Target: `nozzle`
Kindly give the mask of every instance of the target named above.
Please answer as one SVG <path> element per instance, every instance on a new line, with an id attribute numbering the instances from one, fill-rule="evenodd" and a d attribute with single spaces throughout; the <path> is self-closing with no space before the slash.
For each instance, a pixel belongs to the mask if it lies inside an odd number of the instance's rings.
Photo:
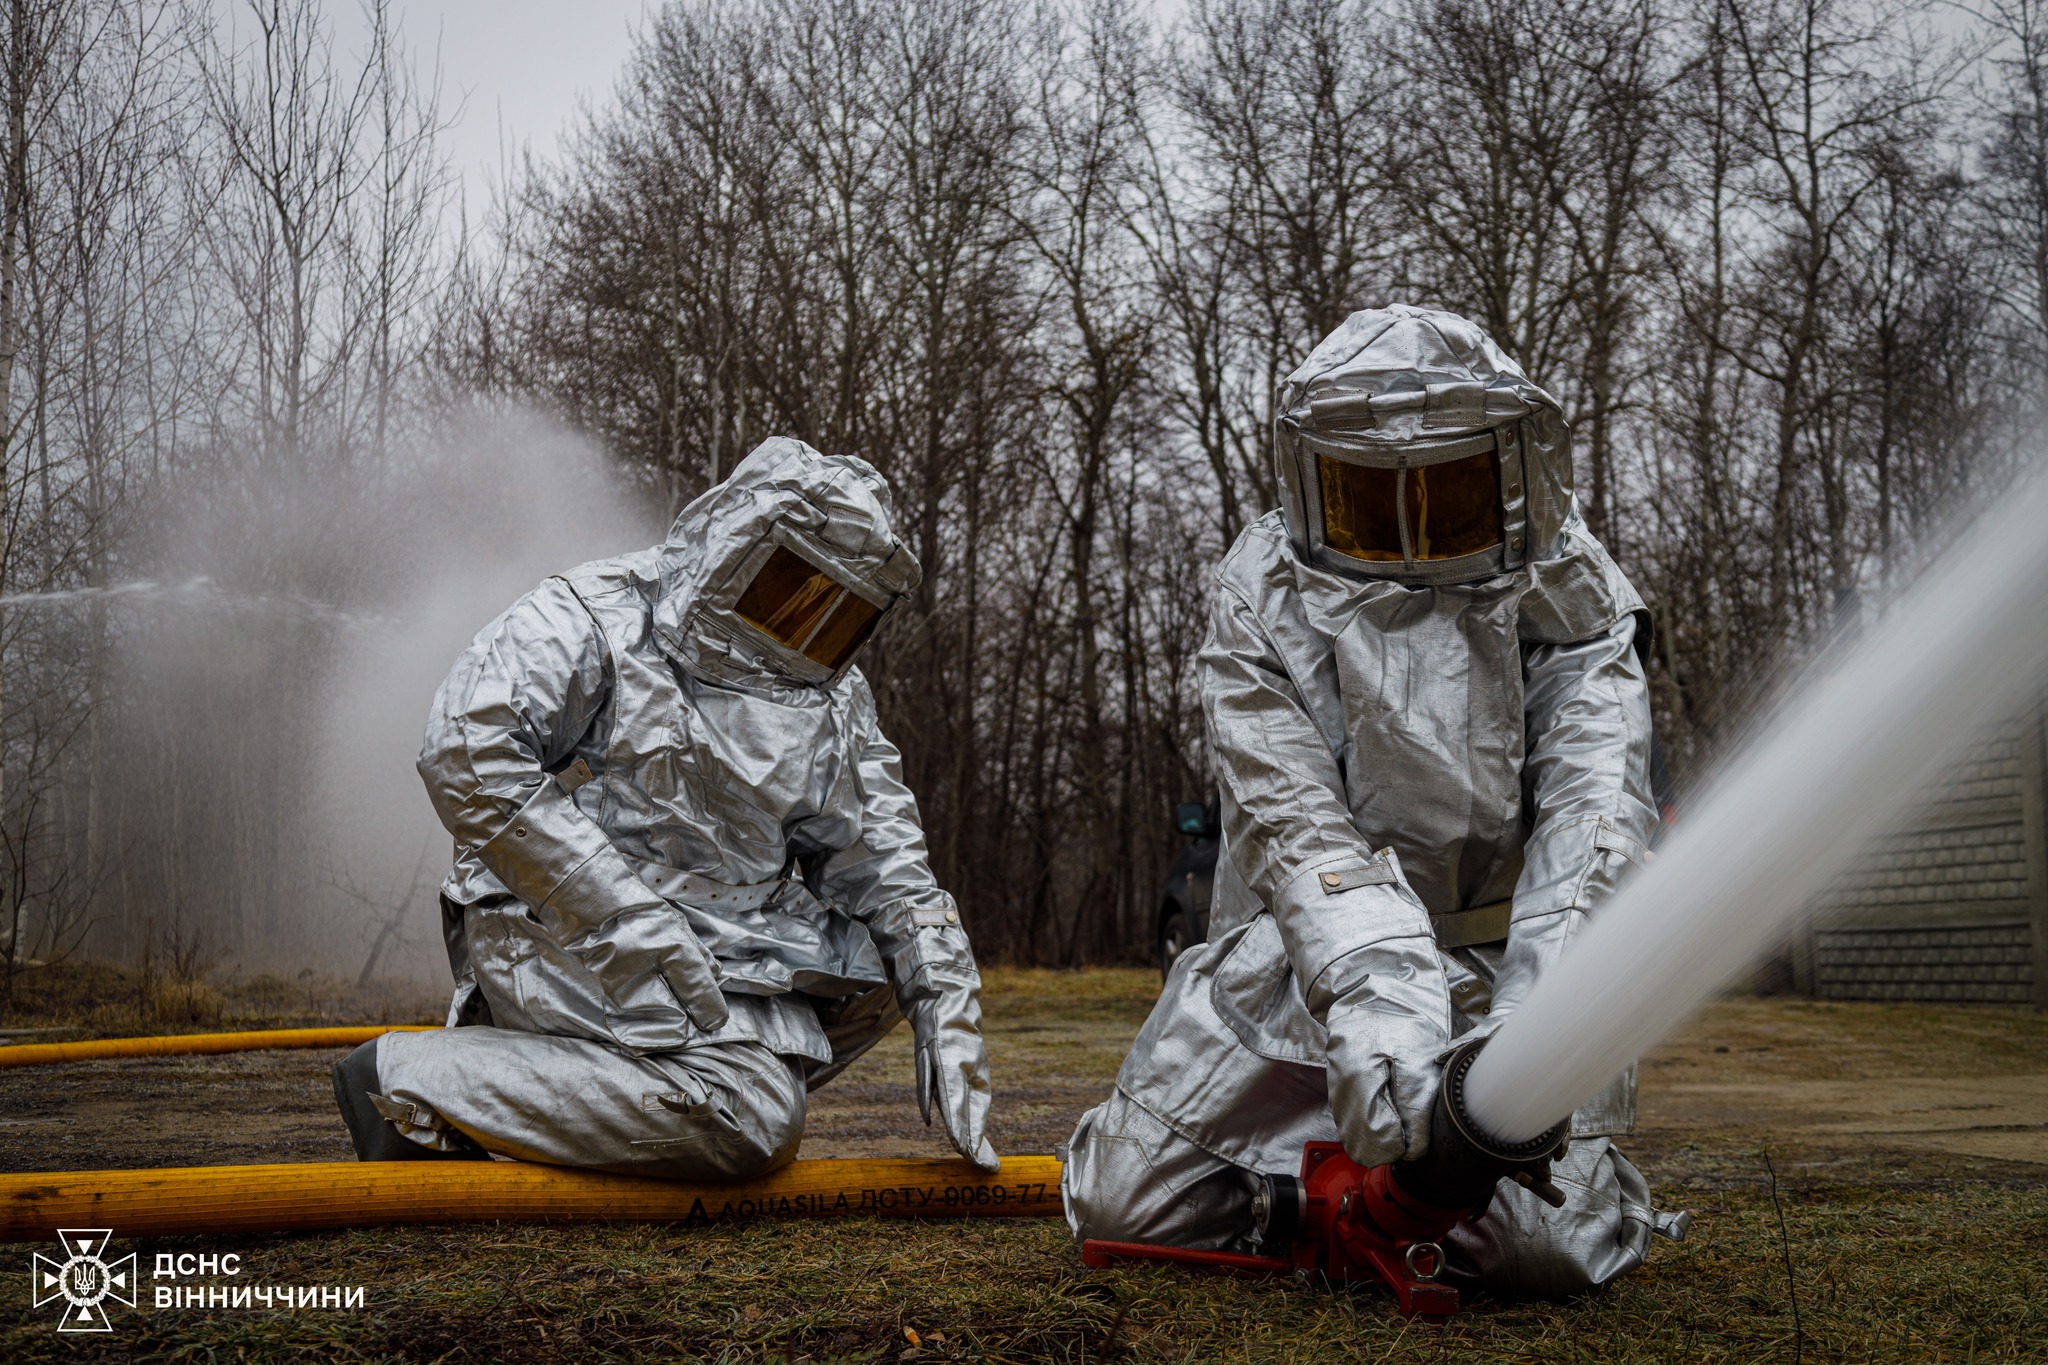
<path id="1" fill-rule="evenodd" d="M 1430 1148 L 1420 1159 L 1395 1164 L 1390 1172 L 1401 1187 L 1416 1198 L 1440 1208 L 1479 1211 L 1487 1204 L 1498 1181 L 1510 1177 L 1555 1207 L 1563 1204 L 1563 1193 L 1549 1180 L 1549 1162 L 1564 1151 L 1569 1130 L 1569 1117 L 1535 1138 L 1511 1144 L 1486 1133 L 1471 1116 L 1464 1102 L 1464 1079 L 1487 1040 L 1482 1037 L 1459 1043 L 1446 1058 L 1441 1086 L 1431 1114 Z"/>
<path id="2" fill-rule="evenodd" d="M 1267 1174 L 1258 1177 L 1254 1185 L 1251 1207 L 1254 1228 L 1252 1242 L 1263 1248 L 1285 1248 L 1293 1243 L 1306 1216 L 1306 1192 L 1302 1181 L 1293 1176 L 1281 1174 Z"/>

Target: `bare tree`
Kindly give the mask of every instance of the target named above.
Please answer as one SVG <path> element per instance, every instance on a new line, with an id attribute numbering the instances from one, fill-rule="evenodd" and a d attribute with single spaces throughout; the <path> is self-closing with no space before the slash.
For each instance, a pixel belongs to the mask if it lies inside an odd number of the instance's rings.
<path id="1" fill-rule="evenodd" d="M 1884 148 L 1896 139 L 1921 136 L 1956 68 L 1931 44 L 1900 52 L 1913 38 L 1913 9 L 1859 10 L 1834 0 L 1728 0 L 1726 32 L 1741 86 L 1735 132 L 1753 158 L 1748 203 L 1768 225 L 1755 247 L 1756 282 L 1743 306 L 1751 328 L 1735 357 L 1773 391 L 1775 409 L 1770 498 L 1769 620 L 1776 631 L 1790 634 L 1796 627 L 1795 594 L 1808 574 L 1798 550 L 1802 481 L 1815 477 L 1822 486 L 1819 579 L 1829 597 L 1854 586 L 1848 512 L 1837 451 L 1827 439 L 1836 398 L 1821 372 L 1830 296 L 1840 286 L 1844 240 L 1863 201 L 1881 182 Z"/>
<path id="2" fill-rule="evenodd" d="M 104 806 L 96 776 L 106 698 L 108 624 L 101 593 L 122 533 L 121 498 L 164 416 L 153 348 L 181 331 L 155 311 L 172 293 L 191 240 L 176 156 L 189 100 L 173 76 L 189 45 L 182 14 L 166 6 L 81 1 L 12 7 L 6 51 L 8 125 L 0 280 L 0 597 L 12 605 L 0 610 L 0 839 L 5 841 L 5 897 L 0 922 L 8 982 L 24 954 L 58 958 L 77 948 L 93 925 L 87 910 L 106 865 L 94 857 Z"/>
<path id="3" fill-rule="evenodd" d="M 256 32 L 246 48 L 218 52 L 208 64 L 209 97 L 227 161 L 227 201 L 209 236 L 240 311 L 247 355 L 233 357 L 235 381 L 248 374 L 243 399 L 248 417 L 263 436 L 262 455 L 274 467 L 302 451 L 317 408 L 340 400 L 348 360 L 362 324 L 333 307 L 344 282 L 351 200 L 364 180 L 358 147 L 376 103 L 374 64 L 350 79 L 336 71 L 332 40 L 317 6 L 304 0 L 248 0 L 247 15 Z"/>
<path id="4" fill-rule="evenodd" d="M 1996 296 L 2009 321 L 2010 342 L 2028 373 L 2028 401 L 2037 410 L 2048 409 L 2048 7 L 2035 0 L 1991 0 L 1975 11 L 1993 45 L 1981 97 L 1989 134 L 1983 155 L 1984 230 L 2000 261 Z"/>
<path id="5" fill-rule="evenodd" d="M 369 0 L 364 49 L 340 52 L 315 0 L 253 0 L 225 14 L 168 0 L 7 0 L 0 205 L 0 966 L 61 952 L 232 954 L 278 930 L 309 885 L 344 926 L 375 905 L 366 977 L 400 949 L 416 889 L 403 867 L 331 866 L 301 792 L 347 605 L 389 590 L 422 560 L 368 551 L 322 511 L 341 489 L 406 532 L 434 472 L 415 440 L 488 411 L 538 406 L 596 438 L 655 513 L 671 513 L 776 431 L 870 459 L 888 475 L 926 582 L 863 661 L 924 809 L 934 858 L 988 954 L 1062 963 L 1146 955 L 1170 804 L 1204 787 L 1195 669 L 1209 565 L 1274 502 L 1270 408 L 1277 381 L 1351 309 L 1401 299 L 1470 313 L 1561 396 L 1575 422 L 1582 510 L 1651 601 L 1657 720 L 1681 767 L 1707 760 L 1754 714 L 1786 662 L 1820 645 L 1848 604 L 1885 598 L 1931 554 L 1953 507 L 1998 486 L 2048 395 L 2048 68 L 2037 0 L 1985 0 L 1976 34 L 1940 42 L 1920 9 L 1825 0 L 1723 0 L 1692 10 L 1648 0 L 1193 0 L 1166 31 L 1137 0 L 679 0 L 650 16 L 618 83 L 552 160 L 523 159 L 486 209 L 457 208 L 439 146 L 451 118 L 430 59 L 404 43 L 387 0 Z"/>
<path id="6" fill-rule="evenodd" d="M 1138 89 L 1128 75 L 1143 62 L 1136 11 L 1122 0 L 1096 0 L 1070 17 L 1053 10 L 1045 16 L 1034 113 L 1035 145 L 1026 170 L 1030 199 L 1019 228 L 1044 279 L 1039 356 L 1061 435 L 1040 447 L 1046 482 L 1059 509 L 1075 665 L 1075 806 L 1085 814 L 1078 830 L 1083 869 L 1073 896 L 1087 920 L 1059 935 L 1071 944 L 1085 926 L 1090 956 L 1107 954 L 1140 933 L 1141 892 L 1132 882 L 1135 675 L 1124 677 L 1121 735 L 1113 742 L 1104 644 L 1131 662 L 1138 657 L 1135 623 L 1128 616 L 1133 584 L 1128 574 L 1103 574 L 1104 537 L 1114 530 L 1115 463 L 1134 438 L 1133 410 L 1153 359 L 1152 310 L 1141 259 L 1126 228 L 1142 119 Z M 1068 811 L 1045 810 L 1038 818 L 1068 825 Z M 1128 555 L 1114 555 L 1110 564 L 1123 569 Z"/>
<path id="7" fill-rule="evenodd" d="M 1353 309 L 1385 300 L 1403 284 L 1396 248 L 1401 236 L 1394 192 L 1408 170 L 1395 134 L 1395 81 L 1373 24 L 1382 16 L 1361 0 L 1198 0 L 1189 10 L 1184 52 L 1176 75 L 1175 100 L 1189 128 L 1189 177 L 1221 211 L 1209 220 L 1228 229 L 1229 267 L 1238 279 L 1233 319 L 1249 341 L 1233 386 L 1234 434 L 1241 450 L 1230 472 L 1249 481 L 1250 499 L 1263 509 L 1277 496 L 1272 467 L 1270 404 L 1280 379 Z"/>

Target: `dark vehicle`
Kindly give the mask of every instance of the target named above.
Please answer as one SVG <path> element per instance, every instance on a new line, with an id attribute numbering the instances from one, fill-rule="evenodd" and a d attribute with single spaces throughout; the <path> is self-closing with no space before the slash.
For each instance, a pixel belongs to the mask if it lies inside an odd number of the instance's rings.
<path id="1" fill-rule="evenodd" d="M 1170 865 L 1163 892 L 1157 923 L 1159 954 L 1163 977 L 1183 950 L 1207 939 L 1214 873 L 1219 853 L 1220 805 L 1213 799 L 1206 804 L 1188 803 L 1175 807 L 1175 828 L 1191 840 Z"/>
<path id="2" fill-rule="evenodd" d="M 1214 874 L 1220 848 L 1220 806 L 1214 799 L 1206 804 L 1179 804 L 1175 809 L 1175 827 L 1190 840 L 1170 866 L 1162 894 L 1157 923 L 1158 945 L 1162 976 L 1168 974 L 1178 956 L 1189 947 L 1207 940 Z M 1652 838 L 1653 846 L 1678 819 L 1676 788 L 1659 743 L 1653 733 L 1651 748 L 1651 784 L 1660 819 Z"/>

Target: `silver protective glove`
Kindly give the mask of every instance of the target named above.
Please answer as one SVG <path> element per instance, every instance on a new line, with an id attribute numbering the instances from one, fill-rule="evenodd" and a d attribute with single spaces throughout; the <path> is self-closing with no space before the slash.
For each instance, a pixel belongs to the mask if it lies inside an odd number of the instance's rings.
<path id="1" fill-rule="evenodd" d="M 618 912 L 589 931 L 558 940 L 592 972 L 625 1021 L 645 998 L 643 989 L 658 977 L 697 1028 L 712 1033 L 725 1026 L 730 1016 L 720 985 L 721 969 L 677 909 L 649 893 L 645 900 Z"/>
<path id="2" fill-rule="evenodd" d="M 1332 1111 L 1348 1156 L 1365 1167 L 1419 1157 L 1428 1147 L 1431 1111 L 1441 1080 L 1440 1057 L 1451 1041 L 1448 986 L 1426 910 L 1402 879 L 1397 858 L 1389 848 L 1377 854 L 1322 863 L 1294 877 L 1276 900 L 1275 913 L 1308 1009 L 1326 1027 L 1327 1080 Z"/>
<path id="3" fill-rule="evenodd" d="M 985 1134 L 992 1091 L 986 1047 L 981 1031 L 980 980 L 965 947 L 965 936 L 958 931 L 923 930 L 920 938 L 950 932 L 967 964 L 928 961 L 898 994 L 913 1030 L 918 1101 L 925 1124 L 930 1126 L 935 1107 L 954 1149 L 980 1169 L 992 1174 L 1000 1169 L 1000 1160 Z"/>
<path id="4" fill-rule="evenodd" d="M 832 855 L 818 877 L 824 894 L 866 925 L 896 987 L 896 1004 L 913 1028 L 917 1090 L 927 1126 L 935 1104 L 955 1150 L 986 1172 L 996 1172 L 1000 1161 L 984 1135 L 991 1094 L 986 1047 L 981 1034 L 980 976 L 954 899 L 934 884 L 914 798 L 902 779 L 900 754 L 876 726 L 871 698 L 863 681 L 854 694 L 857 707 L 848 727 L 865 738 L 856 772 L 864 797 L 862 838 Z"/>
<path id="5" fill-rule="evenodd" d="M 554 940 L 590 970 L 628 1028 L 635 1014 L 661 1001 L 662 982 L 698 1029 L 715 1032 L 729 1021 L 729 1011 L 719 987 L 720 968 L 681 914 L 641 881 L 626 858 L 550 777 L 502 830 L 475 851 L 482 862 L 533 910 Z"/>

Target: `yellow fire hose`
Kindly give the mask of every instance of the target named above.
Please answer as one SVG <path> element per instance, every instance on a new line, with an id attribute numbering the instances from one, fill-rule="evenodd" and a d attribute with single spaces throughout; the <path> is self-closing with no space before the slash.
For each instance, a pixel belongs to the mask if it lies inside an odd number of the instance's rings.
<path id="1" fill-rule="evenodd" d="M 1053 1156 L 1012 1156 L 993 1177 L 960 1160 L 841 1159 L 798 1161 L 763 1179 L 735 1184 L 686 1183 L 522 1163 L 449 1161 L 312 1163 L 0 1175 L 0 1241 L 49 1240 L 62 1228 L 109 1228 L 119 1237 L 225 1234 L 449 1222 L 668 1222 L 689 1225 L 780 1217 L 859 1216 L 909 1217 L 1058 1215 L 1061 1162 Z"/>
<path id="2" fill-rule="evenodd" d="M 60 1228 L 108 1227 L 121 1237 L 222 1234 L 469 1221 L 708 1223 L 766 1218 L 863 1215 L 893 1217 L 1059 1215 L 1060 1161 L 1053 1156 L 1011 1156 L 996 1176 L 986 1176 L 962 1160 L 800 1160 L 763 1179 L 736 1184 L 695 1184 L 513 1162 L 353 1162 L 0 1174 L 0 1241 L 49 1240 Z M 431 1025 L 292 1029 L 0 1046 L 0 1069 L 113 1058 L 358 1045 L 389 1031 L 422 1031 Z"/>
<path id="3" fill-rule="evenodd" d="M 337 1027 L 175 1035 L 0 1046 L 0 1069 L 127 1057 L 222 1053 L 258 1050 L 355 1046 L 391 1031 L 426 1031 L 439 1026 L 406 1026 Z"/>

